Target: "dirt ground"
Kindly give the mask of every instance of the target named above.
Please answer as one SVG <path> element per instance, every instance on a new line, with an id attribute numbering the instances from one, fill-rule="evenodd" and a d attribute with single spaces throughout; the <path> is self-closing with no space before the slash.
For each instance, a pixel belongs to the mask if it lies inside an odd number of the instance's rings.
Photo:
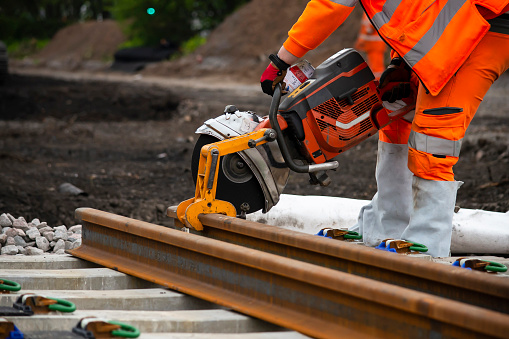
<path id="1" fill-rule="evenodd" d="M 267 55 L 275 51 L 285 39 L 287 32 L 308 1 L 298 0 L 292 6 L 268 0 L 252 0 L 228 18 L 210 36 L 206 44 L 190 55 L 181 59 L 148 65 L 140 74 L 125 74 L 110 72 L 105 59 L 112 58 L 113 47 L 126 39 L 114 22 L 82 23 L 62 29 L 45 49 L 31 58 L 11 61 L 11 77 L 0 90 L 0 212 L 6 212 L 29 219 L 36 217 L 53 225 L 74 225 L 74 210 L 79 207 L 89 207 L 169 226 L 171 222 L 165 215 L 166 208 L 192 196 L 195 190 L 190 170 L 191 155 L 196 137 L 194 132 L 205 120 L 222 114 L 225 105 L 234 104 L 240 109 L 254 111 L 263 116 L 267 114 L 270 98 L 261 92 L 258 82 L 259 76 L 267 63 Z M 466 182 L 458 192 L 457 203 L 460 207 L 505 212 L 509 209 L 509 75 L 505 73 L 488 93 L 464 140 L 459 163 L 455 167 L 456 179 Z M 308 175 L 293 173 L 285 190 L 289 194 L 321 195 L 365 199 L 370 199 L 377 190 L 374 176 L 377 140 L 375 136 L 338 157 L 340 168 L 331 174 L 332 184 L 325 188 L 308 185 Z M 356 9 L 344 25 L 316 50 L 306 56 L 315 66 L 341 48 L 352 46 L 359 27 L 360 10 Z M 83 191 L 76 196 L 59 189 L 65 183 L 69 183 Z M 280 14 L 276 21 L 266 14 L 267 8 Z"/>
<path id="2" fill-rule="evenodd" d="M 194 188 L 190 172 L 190 158 L 195 138 L 194 131 L 204 120 L 221 114 L 225 104 L 235 104 L 242 110 L 252 110 L 265 116 L 269 100 L 256 86 L 214 88 L 203 83 L 201 88 L 182 85 L 135 81 L 133 76 L 124 76 L 108 81 L 91 78 L 74 81 L 22 74 L 12 74 L 8 85 L 0 88 L 0 212 L 6 212 L 29 219 L 37 217 L 51 224 L 74 225 L 73 212 L 77 207 L 91 207 L 163 225 L 171 224 L 165 214 L 166 208 L 194 195 Z M 476 208 L 505 212 L 509 210 L 509 116 L 491 116 L 492 110 L 481 110 L 471 127 L 471 136 L 465 140 L 460 161 L 456 167 L 456 178 L 465 182 L 458 194 L 458 205 L 465 208 Z M 337 158 L 341 165 L 337 172 L 332 172 L 332 186 L 322 188 L 309 185 L 307 175 L 293 173 L 284 193 L 335 196 L 365 199 L 370 199 L 376 190 L 374 175 L 376 156 L 376 136 L 354 148 Z M 62 183 L 70 183 L 84 192 L 79 195 L 72 195 L 59 190 Z M 499 91 L 507 93 L 507 87 L 497 88 L 490 91 L 496 104 Z M 500 83 L 504 86 L 509 84 L 507 75 Z"/>

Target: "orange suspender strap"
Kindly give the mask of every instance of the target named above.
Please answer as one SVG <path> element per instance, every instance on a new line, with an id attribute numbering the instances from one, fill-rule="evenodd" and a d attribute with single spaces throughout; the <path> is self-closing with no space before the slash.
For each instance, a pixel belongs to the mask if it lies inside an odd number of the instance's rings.
<path id="1" fill-rule="evenodd" d="M 310 0 L 304 11 L 298 20 L 293 26 L 289 32 L 289 37 L 283 44 L 286 50 L 295 56 L 300 58 L 309 51 L 315 49 L 341 25 L 353 10 L 357 0 Z"/>

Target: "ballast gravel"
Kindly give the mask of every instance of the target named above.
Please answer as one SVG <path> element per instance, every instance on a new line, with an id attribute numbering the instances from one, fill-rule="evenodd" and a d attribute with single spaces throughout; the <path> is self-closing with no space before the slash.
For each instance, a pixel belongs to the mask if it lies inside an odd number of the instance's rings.
<path id="1" fill-rule="evenodd" d="M 0 216 L 0 250 L 1 255 L 22 255 L 65 254 L 65 250 L 72 249 L 80 246 L 82 241 L 81 236 L 82 229 L 81 225 L 76 225 L 69 227 L 63 225 L 52 227 L 36 218 L 29 222 L 22 217 L 15 218 L 10 213 L 2 213 Z"/>

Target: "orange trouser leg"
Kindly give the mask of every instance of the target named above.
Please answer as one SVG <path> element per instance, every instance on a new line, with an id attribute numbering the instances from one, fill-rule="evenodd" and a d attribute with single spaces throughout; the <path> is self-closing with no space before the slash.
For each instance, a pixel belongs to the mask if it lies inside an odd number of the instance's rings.
<path id="1" fill-rule="evenodd" d="M 419 88 L 416 105 L 416 114 L 413 121 L 412 130 L 425 137 L 433 137 L 450 141 L 461 141 L 478 107 L 487 91 L 496 79 L 509 68 L 509 35 L 488 32 L 455 75 L 437 96 L 426 94 L 422 84 Z M 420 150 L 418 146 L 414 148 L 410 144 L 408 164 L 410 170 L 418 177 L 429 180 L 448 181 L 454 181 L 453 166 L 460 159 L 456 156 L 433 154 Z"/>
<path id="2" fill-rule="evenodd" d="M 379 130 L 379 140 L 387 143 L 394 144 L 408 144 L 409 135 L 411 130 L 411 122 L 401 118 L 384 127 Z"/>

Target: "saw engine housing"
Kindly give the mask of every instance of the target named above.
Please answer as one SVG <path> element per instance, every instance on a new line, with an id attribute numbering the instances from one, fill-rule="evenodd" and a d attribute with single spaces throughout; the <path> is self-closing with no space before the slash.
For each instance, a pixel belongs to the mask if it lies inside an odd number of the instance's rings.
<path id="1" fill-rule="evenodd" d="M 319 164 L 327 161 L 376 133 L 379 129 L 400 116 L 391 116 L 389 112 L 383 108 L 381 98 L 377 88 L 377 82 L 372 72 L 360 54 L 353 49 L 344 49 L 331 57 L 317 67 L 312 77 L 303 83 L 283 100 L 279 106 L 278 113 L 286 120 L 288 127 L 284 132 L 285 138 L 289 140 L 290 150 L 294 149 L 299 152 L 291 155 L 295 158 L 300 158 L 312 164 Z"/>

